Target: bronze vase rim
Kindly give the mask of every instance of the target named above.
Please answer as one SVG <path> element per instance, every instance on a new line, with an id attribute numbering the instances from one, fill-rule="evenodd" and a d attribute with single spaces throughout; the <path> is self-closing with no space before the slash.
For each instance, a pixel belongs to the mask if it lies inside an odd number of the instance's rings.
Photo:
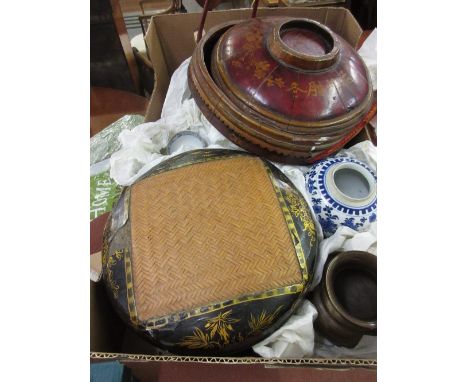
<path id="1" fill-rule="evenodd" d="M 335 293 L 334 288 L 334 279 L 337 269 L 344 264 L 354 262 L 359 258 L 366 259 L 371 262 L 377 262 L 377 257 L 369 252 L 363 251 L 346 251 L 342 252 L 339 252 L 330 262 L 326 270 L 325 278 L 324 282 L 325 286 L 324 290 L 327 295 L 330 302 L 339 315 L 349 322 L 367 331 L 373 331 L 377 329 L 377 318 L 374 320 L 365 320 L 359 319 L 349 314 L 340 302 Z M 377 279 L 376 266 L 375 271 L 371 270 L 370 273 L 374 273 Z M 369 271 L 369 266 L 367 266 L 365 271 Z"/>

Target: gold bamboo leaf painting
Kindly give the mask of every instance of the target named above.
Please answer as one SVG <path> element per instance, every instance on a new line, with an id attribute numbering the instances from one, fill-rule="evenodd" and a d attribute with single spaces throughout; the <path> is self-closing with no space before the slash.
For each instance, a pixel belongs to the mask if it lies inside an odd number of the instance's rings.
<path id="1" fill-rule="evenodd" d="M 205 328 L 210 331 L 211 338 L 213 338 L 217 335 L 223 339 L 224 343 L 228 343 L 229 338 L 229 334 L 233 329 L 232 324 L 240 321 L 240 319 L 229 318 L 233 310 L 230 310 L 223 313 L 221 313 L 214 317 L 213 318 L 207 319 L 207 323 L 205 324 Z"/>
<path id="2" fill-rule="evenodd" d="M 233 324 L 238 323 L 240 319 L 231 317 L 232 310 L 219 313 L 217 316 L 206 319 L 206 324 L 201 328 L 194 328 L 193 335 L 184 337 L 182 341 L 177 344 L 190 349 L 206 349 L 216 347 L 220 348 L 224 345 L 234 342 L 240 342 L 244 341 L 244 336 L 239 332 L 235 333 Z M 280 305 L 274 312 L 268 313 L 264 310 L 257 316 L 251 315 L 248 323 L 251 330 L 247 336 L 253 335 L 271 326 L 282 308 Z"/>
<path id="3" fill-rule="evenodd" d="M 286 195 L 286 200 L 288 201 L 290 210 L 292 214 L 296 217 L 300 219 L 303 224 L 304 228 L 303 228 L 307 233 L 310 239 L 310 245 L 312 246 L 315 239 L 315 228 L 312 217 L 309 211 L 308 207 L 304 201 L 296 196 L 292 191 L 288 191 Z"/>
<path id="4" fill-rule="evenodd" d="M 249 320 L 249 326 L 251 330 L 251 334 L 252 333 L 258 332 L 267 328 L 271 326 L 282 307 L 283 306 L 279 306 L 274 312 L 268 314 L 264 309 L 259 316 L 254 316 L 252 313 Z"/>
<path id="5" fill-rule="evenodd" d="M 193 331 L 193 336 L 188 336 L 184 337 L 183 341 L 178 344 L 185 347 L 191 349 L 198 349 L 203 348 L 205 349 L 214 347 L 217 343 L 210 340 L 210 335 L 204 333 L 200 328 L 195 328 L 194 333 Z"/>
<path id="6" fill-rule="evenodd" d="M 230 317 L 232 310 L 219 313 L 217 316 L 206 319 L 207 323 L 204 325 L 203 330 L 199 328 L 195 328 L 192 336 L 187 336 L 180 342 L 177 344 L 192 349 L 207 348 L 211 348 L 215 346 L 220 347 L 224 344 L 228 344 L 230 341 L 230 334 L 234 329 L 232 324 L 239 322 L 241 320 Z"/>

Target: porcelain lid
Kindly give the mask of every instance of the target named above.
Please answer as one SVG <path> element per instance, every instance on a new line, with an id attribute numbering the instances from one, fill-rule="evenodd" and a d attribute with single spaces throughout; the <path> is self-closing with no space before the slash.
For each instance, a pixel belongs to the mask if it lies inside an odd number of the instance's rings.
<path id="1" fill-rule="evenodd" d="M 219 39 L 213 52 L 211 65 L 213 77 L 229 98 L 246 104 L 261 114 L 277 121 L 291 125 L 322 121 L 337 120 L 362 111 L 370 101 L 370 82 L 365 65 L 360 57 L 348 43 L 326 27 L 311 20 L 280 17 L 250 19 L 233 26 Z"/>

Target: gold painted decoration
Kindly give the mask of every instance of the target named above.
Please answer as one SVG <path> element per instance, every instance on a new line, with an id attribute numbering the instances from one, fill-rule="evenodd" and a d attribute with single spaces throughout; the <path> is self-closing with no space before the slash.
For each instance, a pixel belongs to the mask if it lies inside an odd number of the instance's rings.
<path id="1" fill-rule="evenodd" d="M 118 261 L 122 260 L 124 252 L 127 251 L 128 253 L 128 249 L 124 249 L 126 250 L 117 250 L 110 256 L 108 258 L 106 254 L 106 267 L 105 267 L 107 275 L 107 279 L 110 286 L 115 299 L 119 298 L 118 297 L 119 290 L 120 288 L 118 284 L 117 284 L 113 278 L 114 276 L 113 272 L 112 267 L 117 264 Z M 107 250 L 106 248 L 106 252 L 107 254 Z"/>
<path id="2" fill-rule="evenodd" d="M 196 327 L 193 331 L 192 335 L 184 337 L 177 345 L 191 349 L 207 349 L 217 347 L 219 348 L 230 343 L 243 341 L 244 337 L 238 333 L 237 337 L 233 324 L 240 322 L 239 318 L 231 318 L 232 310 L 227 310 L 214 317 L 205 319 L 207 322 L 202 328 Z M 271 326 L 274 322 L 283 306 L 278 306 L 274 312 L 267 313 L 265 309 L 258 315 L 251 314 L 248 323 L 250 330 L 247 336 L 255 335 Z"/>
<path id="3" fill-rule="evenodd" d="M 233 329 L 232 324 L 236 323 L 240 321 L 239 319 L 231 318 L 229 317 L 233 311 L 231 310 L 220 313 L 216 316 L 212 318 L 206 319 L 208 321 L 205 325 L 205 329 L 209 330 L 212 338 L 217 335 L 227 344 L 229 338 L 229 334 Z"/>
<path id="4" fill-rule="evenodd" d="M 280 305 L 274 312 L 268 313 L 264 309 L 259 316 L 254 316 L 252 313 L 248 323 L 251 330 L 251 334 L 259 332 L 267 328 L 272 325 L 281 309 L 283 308 Z"/>
<path id="5" fill-rule="evenodd" d="M 316 236 L 315 225 L 308 206 L 304 199 L 299 197 L 293 192 L 289 191 L 286 196 L 286 200 L 288 201 L 290 208 L 292 214 L 296 217 L 300 219 L 303 224 L 303 228 L 307 233 L 311 244 L 316 240 Z"/>

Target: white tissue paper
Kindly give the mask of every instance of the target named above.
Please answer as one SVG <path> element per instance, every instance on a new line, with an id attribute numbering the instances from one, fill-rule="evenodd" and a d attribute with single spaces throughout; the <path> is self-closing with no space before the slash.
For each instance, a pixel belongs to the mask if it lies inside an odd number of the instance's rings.
<path id="1" fill-rule="evenodd" d="M 220 148 L 238 150 L 243 150 L 228 140 L 215 128 L 207 120 L 200 111 L 190 93 L 187 78 L 187 71 L 190 58 L 182 63 L 172 76 L 159 121 L 141 124 L 130 131 L 124 131 L 118 136 L 123 147 L 110 157 L 110 175 L 120 185 L 129 186 L 157 164 L 188 149 L 182 147 L 171 155 L 163 155 L 162 151 L 174 135 L 183 130 L 188 130 L 198 133 L 208 144 L 207 148 Z M 254 351 L 265 357 L 299 357 L 312 356 L 314 349 L 314 332 L 312 323 L 318 313 L 311 302 L 304 300 L 295 313 L 284 326 L 260 343 L 254 346 Z M 326 258 L 331 251 L 341 248 L 367 250 L 373 242 L 366 233 L 358 233 L 347 227 L 342 227 L 331 237 L 323 241 L 322 229 L 315 216 L 305 186 L 304 172 L 309 168 L 305 166 L 294 166 L 275 163 L 278 168 L 292 181 L 308 203 L 316 224 L 317 238 L 321 243 L 317 260 L 316 277 L 312 280 L 318 284 Z M 376 148 L 369 142 L 362 142 L 349 149 L 340 151 L 337 155 L 348 155 L 366 162 L 376 170 Z M 319 348 L 321 352 L 339 351 L 325 340 L 324 345 Z"/>
<path id="2" fill-rule="evenodd" d="M 201 113 L 189 91 L 187 77 L 187 71 L 190 58 L 182 63 L 172 76 L 165 101 L 162 108 L 161 117 L 158 121 L 141 124 L 130 131 L 123 131 L 119 137 L 122 148 L 111 156 L 110 163 L 111 167 L 110 175 L 120 185 L 129 186 L 150 169 L 162 161 L 186 151 L 183 146 L 171 155 L 162 155 L 161 150 L 165 148 L 172 137 L 180 131 L 189 130 L 198 133 L 208 144 L 208 148 L 221 148 L 242 150 L 229 141 L 211 125 Z"/>
<path id="3" fill-rule="evenodd" d="M 340 347 L 333 344 L 324 338 L 317 334 L 315 340 L 314 356 L 328 358 L 355 358 L 376 359 L 377 355 L 377 337 L 375 336 L 364 335 L 358 344 L 353 348 Z"/>
<path id="4" fill-rule="evenodd" d="M 377 222 L 372 222 L 366 232 L 358 232 L 346 226 L 340 226 L 334 234 L 320 243 L 319 248 L 319 252 L 317 260 L 317 267 L 311 283 L 312 289 L 320 283 L 324 265 L 329 255 L 330 254 L 337 251 L 346 251 L 357 250 L 366 251 L 376 255 L 377 245 Z"/>
<path id="5" fill-rule="evenodd" d="M 259 343 L 253 346 L 253 350 L 262 357 L 269 358 L 276 358 L 280 357 L 287 358 L 301 358 L 313 355 L 314 345 L 314 338 L 313 321 L 317 315 L 317 311 L 313 304 L 306 299 L 297 310 L 283 326 L 267 338 Z"/>
<path id="6" fill-rule="evenodd" d="M 364 42 L 360 49 L 358 51 L 359 54 L 364 61 L 369 71 L 372 80 L 373 86 L 373 91 L 377 90 L 377 29 L 374 29 Z"/>

